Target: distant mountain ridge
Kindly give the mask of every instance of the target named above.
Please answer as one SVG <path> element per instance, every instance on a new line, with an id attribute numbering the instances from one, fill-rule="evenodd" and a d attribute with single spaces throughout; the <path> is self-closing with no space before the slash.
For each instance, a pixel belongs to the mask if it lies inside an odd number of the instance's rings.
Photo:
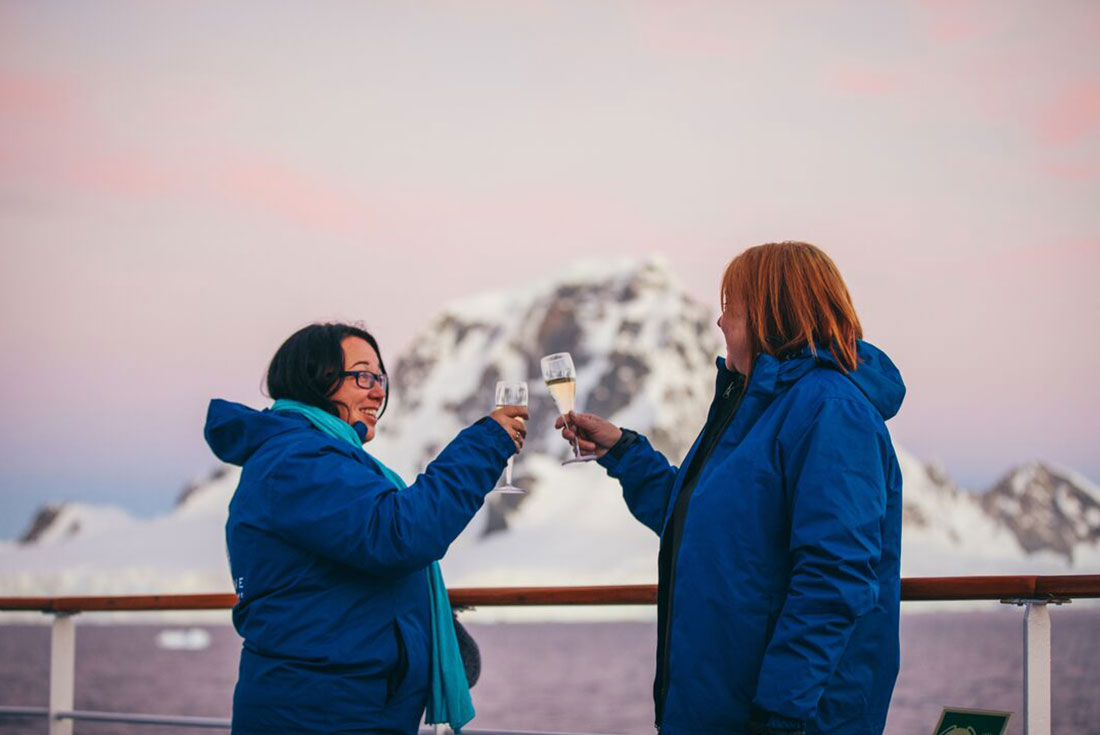
<path id="1" fill-rule="evenodd" d="M 1063 557 L 1072 564 L 1075 549 L 1100 544 L 1100 496 L 1095 485 L 1079 475 L 1036 461 L 1010 471 L 992 487 L 979 494 L 960 489 L 936 464 L 922 464 L 905 454 L 901 454 L 907 489 L 920 482 L 925 492 L 916 498 L 906 497 L 903 505 L 904 527 L 908 533 L 936 531 L 958 545 L 973 529 L 971 514 L 981 511 L 987 514 L 990 527 L 1012 536 L 1025 554 L 1049 552 Z M 121 508 L 80 503 L 50 503 L 37 510 L 16 543 L 22 546 L 50 545 L 142 523 Z M 236 469 L 218 468 L 206 481 L 190 485 L 178 500 L 174 514 L 195 514 L 191 501 L 199 501 L 218 512 L 231 495 L 211 492 L 210 484 L 232 475 L 235 486 Z M 508 513 L 496 513 L 481 531 L 482 535 L 508 530 L 507 521 L 498 518 Z M 491 496 L 490 502 L 508 501 L 506 496 Z M 944 523 L 945 515 L 956 517 L 956 522 Z"/>
<path id="2" fill-rule="evenodd" d="M 1011 530 L 1026 552 L 1052 551 L 1072 561 L 1076 548 L 1100 543 L 1100 488 L 1076 473 L 1051 467 L 1041 462 L 1033 462 L 1011 472 L 981 496 L 981 505 L 985 511 Z"/>
<path id="3" fill-rule="evenodd" d="M 393 364 L 392 403 L 369 450 L 411 481 L 456 433 L 491 410 L 495 381 L 526 379 L 532 388 L 528 446 L 515 462 L 515 481 L 531 493 L 519 496 L 490 495 L 484 508 L 449 551 L 443 565 L 450 585 L 514 585 L 638 583 L 655 581 L 657 538 L 628 514 L 617 485 L 598 466 L 560 466 L 569 449 L 552 428 L 557 411 L 540 382 L 538 358 L 555 351 L 571 351 L 578 370 L 578 406 L 644 433 L 675 462 L 681 459 L 703 424 L 712 394 L 720 336 L 709 311 L 688 295 L 659 260 L 580 265 L 561 276 L 502 293 L 465 300 L 444 310 Z M 1024 464 L 981 495 L 958 488 L 941 468 L 923 463 L 898 447 L 904 482 L 903 572 L 908 575 L 1077 572 L 1100 569 L 1100 490 L 1084 477 L 1041 463 Z M 229 467 L 185 490 L 172 514 L 147 521 L 135 520 L 123 511 L 68 503 L 41 509 L 19 543 L 0 546 L 0 594 L 92 594 L 112 590 L 140 593 L 229 590 L 223 531 L 228 501 L 237 483 L 240 469 Z"/>
<path id="4" fill-rule="evenodd" d="M 939 465 L 921 463 L 902 449 L 897 448 L 903 475 L 903 543 L 937 537 L 941 545 L 970 551 L 984 558 L 999 550 L 1005 552 L 1011 549 L 1022 559 L 1039 559 L 1048 567 L 1051 559 L 1060 558 L 1069 571 L 1089 566 L 1096 567 L 1100 556 L 1100 502 L 1096 486 L 1081 476 L 1038 461 L 1012 469 L 990 488 L 980 493 L 970 492 L 957 486 Z M 1062 509 L 1080 509 L 1080 515 L 1075 518 Z M 1052 507 L 1053 495 L 1058 497 L 1058 507 Z M 1052 488 L 1050 478 L 1060 478 Z"/>

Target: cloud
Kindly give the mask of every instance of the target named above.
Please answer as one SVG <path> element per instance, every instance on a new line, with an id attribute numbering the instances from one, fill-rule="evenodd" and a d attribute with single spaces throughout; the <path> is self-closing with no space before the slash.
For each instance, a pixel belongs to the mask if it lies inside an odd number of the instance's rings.
<path id="1" fill-rule="evenodd" d="M 918 5 L 923 12 L 926 30 L 930 39 L 939 44 L 950 45 L 973 39 L 988 29 L 988 19 L 997 15 L 982 7 L 985 3 L 980 0 L 919 0 Z"/>
<path id="2" fill-rule="evenodd" d="M 326 177 L 299 170 L 279 160 L 232 151 L 213 150 L 181 160 L 172 157 L 152 155 L 139 150 L 111 148 L 99 140 L 40 140 L 23 141 L 27 145 L 0 142 L 0 184 L 16 187 L 25 194 L 46 193 L 53 199 L 60 193 L 124 200 L 151 200 L 180 201 L 225 207 L 233 211 L 258 214 L 328 234 L 347 235 L 364 234 L 369 224 L 363 201 Z"/>
<path id="3" fill-rule="evenodd" d="M 210 182 L 213 192 L 228 202 L 269 213 L 277 213 L 311 229 L 347 235 L 364 233 L 368 226 L 364 203 L 335 184 L 304 174 L 275 161 L 260 159 L 238 158 L 218 165 Z"/>
<path id="4" fill-rule="evenodd" d="M 663 0 L 651 0 L 634 6 L 633 16 L 634 30 L 642 47 L 657 55 L 691 59 L 743 59 L 762 48 L 773 29 L 768 11 L 750 7 L 712 5 L 705 2 L 674 3 Z"/>
<path id="5" fill-rule="evenodd" d="M 81 98 L 76 84 L 66 79 L 0 70 L 0 121 L 9 134 L 0 139 L 0 186 L 18 191 L 23 202 L 56 197 L 61 193 L 122 199 L 156 199 L 200 202 L 246 212 L 258 212 L 314 230 L 343 235 L 361 233 L 368 226 L 359 201 L 325 177 L 298 170 L 275 157 L 265 157 L 238 150 L 213 148 L 181 157 L 168 146 L 152 150 L 133 144 L 116 142 L 111 119 L 95 109 L 94 100 Z M 190 133 L 191 128 L 215 127 L 236 112 L 231 98 L 203 90 L 158 90 L 150 105 L 172 122 L 174 129 Z M 20 206 L 9 196 L 5 207 Z"/>
<path id="6" fill-rule="evenodd" d="M 917 14 L 929 36 L 935 43 L 952 47 L 936 51 L 931 58 L 947 65 L 940 72 L 954 74 L 965 87 L 965 99 L 958 100 L 962 104 L 975 103 L 993 124 L 1019 126 L 1031 134 L 1040 146 L 1062 148 L 1076 145 L 1100 132 L 1100 77 L 1096 73 L 1100 35 L 1100 7 L 1080 3 L 1063 7 L 1056 14 L 1031 3 L 996 4 L 985 0 L 916 0 Z M 1091 179 L 1093 166 L 1079 163 L 1043 165 L 1050 174 L 1069 180 Z M 914 66 L 910 71 L 917 79 L 921 71 Z"/>
<path id="7" fill-rule="evenodd" d="M 1034 128 L 1041 141 L 1049 145 L 1058 146 L 1067 146 L 1080 142 L 1100 130 L 1100 78 L 1071 81 L 1042 111 L 1034 124 Z"/>
<path id="8" fill-rule="evenodd" d="M 1090 280 L 1095 267 L 1100 264 L 1100 238 L 1079 238 L 1063 241 L 1054 241 L 1007 248 L 984 260 L 984 264 L 991 267 L 1013 269 L 1022 277 L 1032 279 L 1043 274 L 1035 272 L 1036 267 L 1058 268 L 1061 274 L 1085 282 Z"/>
<path id="9" fill-rule="evenodd" d="M 1089 181 L 1100 178 L 1100 161 L 1094 160 L 1092 161 L 1048 161 L 1040 164 L 1040 170 L 1053 178 L 1076 183 Z"/>
<path id="10" fill-rule="evenodd" d="M 880 97 L 893 95 L 901 91 L 905 86 L 905 81 L 902 75 L 898 72 L 871 65 L 849 66 L 835 68 L 827 72 L 826 83 L 828 87 L 849 96 L 864 97 Z"/>
<path id="11" fill-rule="evenodd" d="M 440 246 L 440 240 L 476 248 L 483 239 L 487 248 L 505 231 L 517 237 L 550 239 L 563 238 L 579 242 L 648 237 L 645 215 L 614 190 L 564 191 L 554 183 L 530 182 L 506 190 L 462 191 L 443 183 L 437 186 L 424 182 L 392 188 L 347 184 L 332 175 L 295 166 L 278 157 L 216 147 L 185 159 L 130 149 L 112 149 L 96 143 L 70 144 L 59 150 L 17 148 L 0 141 L 0 185 L 8 184 L 23 195 L 70 201 L 75 197 L 101 197 L 127 203 L 162 202 L 207 207 L 277 223 L 290 223 L 317 235 L 392 240 L 410 248 Z"/>
<path id="12" fill-rule="evenodd" d="M 67 119 L 73 110 L 72 100 L 73 92 L 72 86 L 61 80 L 38 75 L 18 74 L 0 68 L 0 118 L 17 119 L 33 122 Z"/>

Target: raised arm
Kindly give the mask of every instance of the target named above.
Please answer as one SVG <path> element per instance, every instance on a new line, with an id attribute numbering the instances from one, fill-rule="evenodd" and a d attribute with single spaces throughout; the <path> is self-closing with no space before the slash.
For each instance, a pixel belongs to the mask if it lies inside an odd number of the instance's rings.
<path id="1" fill-rule="evenodd" d="M 610 452 L 599 460 L 610 476 L 619 480 L 627 506 L 637 519 L 657 534 L 661 534 L 668 507 L 668 503 L 677 473 L 677 468 L 669 463 L 663 454 L 653 448 L 644 436 L 636 434 L 632 442 L 616 457 Z"/>
<path id="2" fill-rule="evenodd" d="M 320 555 L 376 575 L 395 576 L 411 572 L 443 557 L 448 547 L 472 519 L 499 476 L 507 459 L 517 450 L 513 438 L 496 422 L 488 417 L 462 431 L 408 488 L 399 491 L 375 468 L 354 459 L 339 445 L 318 442 L 316 451 L 290 453 L 273 462 L 259 490 L 267 492 L 265 522 L 283 539 Z"/>
<path id="3" fill-rule="evenodd" d="M 640 434 L 620 429 L 604 419 L 591 414 L 569 413 L 569 426 L 559 417 L 556 427 L 562 429 L 563 437 L 572 442 L 575 435 L 582 451 L 595 453 L 610 476 L 620 481 L 628 508 L 638 520 L 659 535 L 662 531 L 669 499 L 678 470 Z"/>

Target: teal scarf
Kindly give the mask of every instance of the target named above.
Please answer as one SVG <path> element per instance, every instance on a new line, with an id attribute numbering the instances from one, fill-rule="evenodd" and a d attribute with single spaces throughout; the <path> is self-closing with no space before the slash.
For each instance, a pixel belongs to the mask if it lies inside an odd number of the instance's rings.
<path id="1" fill-rule="evenodd" d="M 462 729 L 475 715 L 464 668 L 459 651 L 449 599 L 438 562 L 433 562 L 427 569 L 430 605 L 432 637 L 431 688 L 425 719 L 427 724 L 448 724 L 455 733 L 460 735 Z M 292 400 L 278 399 L 272 407 L 272 411 L 287 411 L 302 414 L 319 430 L 337 439 L 346 441 L 359 448 L 377 465 L 387 479 L 401 491 L 407 486 L 399 475 L 366 452 L 355 430 L 346 422 L 318 408 Z"/>

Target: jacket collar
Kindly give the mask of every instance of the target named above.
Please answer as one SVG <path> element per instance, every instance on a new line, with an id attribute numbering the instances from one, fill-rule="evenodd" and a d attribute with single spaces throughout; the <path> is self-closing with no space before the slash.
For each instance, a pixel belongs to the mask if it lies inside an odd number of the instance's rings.
<path id="1" fill-rule="evenodd" d="M 845 372 L 830 350 L 815 345 L 816 355 L 809 345 L 780 357 L 762 353 L 757 356 L 747 388 L 747 395 L 767 399 L 783 392 L 813 369 L 819 367 L 838 371 L 853 383 L 867 398 L 885 420 L 893 417 L 900 409 L 906 390 L 899 371 L 887 355 L 872 344 L 859 339 L 857 343 L 857 370 Z M 717 361 L 716 395 L 724 392 L 737 374 L 725 367 L 725 359 L 720 356 Z"/>

